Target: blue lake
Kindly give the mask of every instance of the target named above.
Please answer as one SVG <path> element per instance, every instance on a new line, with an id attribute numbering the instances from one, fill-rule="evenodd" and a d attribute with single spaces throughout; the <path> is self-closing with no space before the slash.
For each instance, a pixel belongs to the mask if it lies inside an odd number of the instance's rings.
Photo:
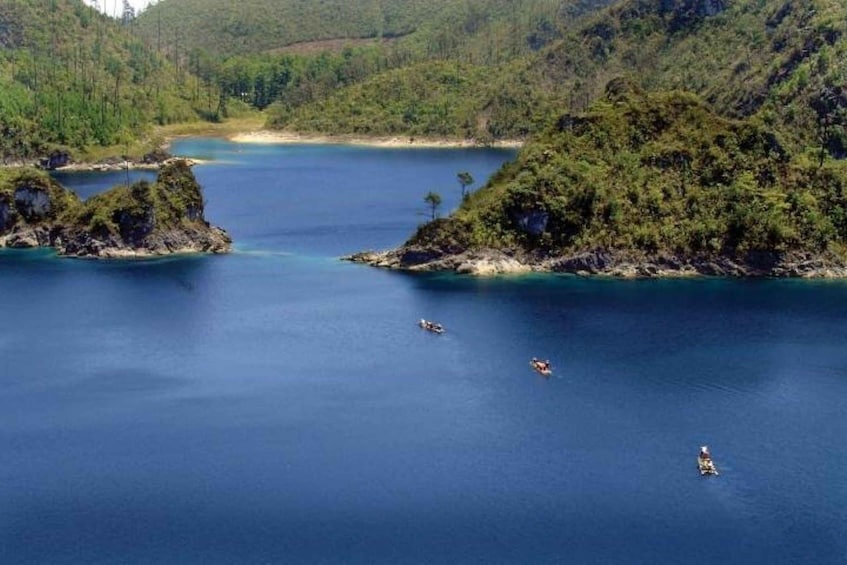
<path id="1" fill-rule="evenodd" d="M 0 251 L 0 563 L 569 563 L 847 563 L 847 283 L 795 281 L 620 281 L 551 276 L 487 279 L 395 273 L 337 261 L 340 254 L 400 244 L 425 217 L 424 193 L 440 191 L 446 212 L 460 200 L 456 172 L 470 170 L 479 185 L 514 153 L 491 150 L 376 149 L 341 146 L 247 146 L 212 140 L 182 140 L 173 149 L 211 162 L 194 168 L 206 194 L 208 220 L 229 230 L 237 245 L 232 255 L 133 262 L 61 260 L 44 251 Z M 124 180 L 123 174 L 66 176 L 61 180 L 85 197 Z M 696 453 L 708 443 L 722 475 L 703 479 L 696 473 Z M 529 369 L 531 356 L 550 358 L 556 373 L 547 381 Z M 415 326 L 421 316 L 443 322 L 448 332 L 438 337 Z"/>

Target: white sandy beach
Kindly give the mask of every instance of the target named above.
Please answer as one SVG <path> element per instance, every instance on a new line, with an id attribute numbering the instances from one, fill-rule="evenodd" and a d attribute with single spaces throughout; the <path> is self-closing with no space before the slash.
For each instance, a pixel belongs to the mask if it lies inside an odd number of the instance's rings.
<path id="1" fill-rule="evenodd" d="M 229 137 L 231 141 L 238 143 L 265 144 L 337 144 L 358 145 L 391 148 L 418 147 L 446 148 L 463 147 L 476 147 L 480 145 L 473 140 L 459 140 L 435 138 L 424 138 L 397 136 L 389 137 L 374 137 L 350 135 L 334 135 L 304 134 L 291 132 L 268 130 L 258 130 L 249 132 L 238 133 Z M 516 148 L 522 146 L 523 142 L 518 140 L 506 140 L 492 143 L 487 146 L 492 147 Z"/>

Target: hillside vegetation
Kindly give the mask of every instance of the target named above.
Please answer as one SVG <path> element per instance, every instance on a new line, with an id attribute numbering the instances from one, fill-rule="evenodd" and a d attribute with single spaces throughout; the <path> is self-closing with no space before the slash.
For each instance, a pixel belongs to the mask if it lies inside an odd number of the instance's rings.
<path id="1" fill-rule="evenodd" d="M 178 49 L 184 52 L 199 50 L 218 57 L 259 54 L 299 43 L 336 39 L 355 39 L 368 38 L 378 40 L 415 37 L 419 44 L 431 43 L 431 49 L 445 52 L 465 42 L 467 36 L 486 31 L 489 35 L 499 27 L 506 26 L 509 32 L 522 31 L 528 19 L 544 17 L 550 25 L 562 3 L 558 0 L 332 0 L 313 1 L 293 0 L 250 0 L 234 3 L 228 0 L 162 0 L 143 12 L 137 20 L 139 32 L 152 43 L 160 44 L 172 52 Z M 599 4 L 604 0 L 589 0 L 590 7 Z"/>
<path id="2" fill-rule="evenodd" d="M 766 123 L 779 129 L 791 142 L 816 144 L 823 140 L 840 157 L 844 152 L 838 130 L 828 127 L 841 121 L 847 104 L 841 88 L 847 75 L 847 6 L 837 0 L 626 0 L 589 19 L 578 32 L 570 33 L 532 66 L 543 79 L 566 88 L 570 107 L 578 110 L 602 93 L 605 83 L 617 76 L 626 76 L 648 90 L 685 90 L 702 96 L 718 113 L 730 117 L 759 116 Z"/>
<path id="3" fill-rule="evenodd" d="M 480 115 L 478 102 L 485 97 L 486 78 L 507 76 L 502 69 L 560 38 L 563 19 L 605 5 L 610 0 L 590 0 L 576 4 L 559 0 L 441 0 L 428 3 L 396 0 L 376 3 L 369 0 L 316 2 L 266 1 L 220 6 L 226 17 L 208 18 L 215 3 L 200 8 L 189 0 L 164 0 L 141 14 L 137 27 L 150 43 L 158 46 L 176 65 L 180 62 L 204 81 L 218 83 L 225 94 L 260 109 L 269 108 L 270 126 L 328 133 L 391 133 L 466 136 L 489 117 Z M 533 89 L 537 95 L 506 103 L 516 107 L 484 138 L 526 129 L 526 119 L 518 117 L 518 112 L 534 112 L 528 106 L 547 94 L 546 89 Z M 456 85 L 443 85 L 446 63 L 453 63 L 464 75 Z M 240 41 L 233 43 L 230 21 L 237 21 Z M 326 46 L 326 51 L 314 51 L 311 46 Z M 484 113 L 503 114 L 496 107 Z M 367 122 L 364 131 L 359 122 Z"/>
<path id="4" fill-rule="evenodd" d="M 0 155 L 6 162 L 32 159 L 59 148 L 90 156 L 97 147 L 111 147 L 113 153 L 124 153 L 132 142 L 146 136 L 152 125 L 178 123 L 200 119 L 219 121 L 250 108 L 261 110 L 271 107 L 271 124 L 284 125 L 303 107 L 304 115 L 298 122 L 305 130 L 319 127 L 306 117 L 329 100 L 338 90 L 386 75 L 387 82 L 426 69 L 425 76 L 443 75 L 440 65 L 448 61 L 469 69 L 471 80 L 442 101 L 412 101 L 422 108 L 409 108 L 410 101 L 397 92 L 390 111 L 368 116 L 374 132 L 399 130 L 393 114 L 406 114 L 406 134 L 441 132 L 448 135 L 465 135 L 471 126 L 450 124 L 454 120 L 476 122 L 477 87 L 493 66 L 506 65 L 546 46 L 560 36 L 561 19 L 605 4 L 609 0 L 587 0 L 574 4 L 551 0 L 443 0 L 427 1 L 253 0 L 236 4 L 226 1 L 161 0 L 132 21 L 120 22 L 99 14 L 79 0 L 17 0 L 0 5 L 0 140 Z M 312 51 L 302 46 L 311 44 L 331 46 L 329 51 Z M 348 110 L 348 116 L 375 111 L 376 107 Z M 447 112 L 430 106 L 449 106 Z M 324 125 L 330 134 L 335 128 Z"/>
<path id="5" fill-rule="evenodd" d="M 457 56 L 457 79 L 449 87 L 449 119 L 453 132 L 482 140 L 519 136 L 540 131 L 558 114 L 567 109 L 581 111 L 601 95 L 608 80 L 623 76 L 649 91 L 684 90 L 699 94 L 721 115 L 738 118 L 756 116 L 779 131 L 793 147 L 824 147 L 826 153 L 839 158 L 847 155 L 843 129 L 847 99 L 843 86 L 847 71 L 847 6 L 836 0 L 624 0 L 601 12 L 586 14 L 576 20 L 562 20 L 560 7 L 555 37 L 537 51 L 519 53 L 492 61 Z M 327 98 L 272 113 L 273 124 L 294 129 L 321 130 L 333 127 L 345 132 L 355 132 L 364 123 L 374 133 L 395 133 L 404 122 L 410 133 L 446 135 L 444 114 L 428 103 L 429 93 L 445 92 L 444 75 L 426 61 L 365 79 L 357 84 L 332 91 Z"/>

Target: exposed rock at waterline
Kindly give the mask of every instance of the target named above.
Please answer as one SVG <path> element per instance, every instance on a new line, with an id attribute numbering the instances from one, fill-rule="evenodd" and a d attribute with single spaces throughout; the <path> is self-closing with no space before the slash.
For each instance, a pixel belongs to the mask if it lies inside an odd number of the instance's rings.
<path id="1" fill-rule="evenodd" d="M 674 278 L 704 276 L 802 278 L 847 278 L 847 262 L 832 253 L 787 253 L 767 252 L 751 253 L 741 257 L 715 256 L 689 257 L 670 254 L 647 255 L 629 251 L 595 250 L 557 256 L 543 256 L 489 249 L 463 251 L 453 254 L 440 254 L 436 257 L 427 259 L 427 254 L 420 250 L 412 251 L 402 248 L 381 252 L 370 251 L 354 254 L 343 259 L 383 268 L 412 271 L 450 271 L 460 274 L 484 276 L 537 272 L 568 273 L 586 276 L 607 276 L 619 278 Z"/>

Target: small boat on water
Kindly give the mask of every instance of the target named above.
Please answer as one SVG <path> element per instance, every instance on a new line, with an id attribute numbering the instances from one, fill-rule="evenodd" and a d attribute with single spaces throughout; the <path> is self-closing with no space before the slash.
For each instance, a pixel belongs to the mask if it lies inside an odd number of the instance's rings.
<path id="1" fill-rule="evenodd" d="M 422 328 L 437 334 L 442 334 L 445 330 L 441 324 L 423 319 L 420 319 L 418 325 Z"/>
<path id="2" fill-rule="evenodd" d="M 537 372 L 546 377 L 552 375 L 552 369 L 549 361 L 543 361 L 533 358 L 530 362 L 530 364 Z"/>
<path id="3" fill-rule="evenodd" d="M 701 476 L 712 475 L 719 475 L 718 471 L 712 459 L 707 446 L 702 446 L 698 458 L 698 466 Z"/>

